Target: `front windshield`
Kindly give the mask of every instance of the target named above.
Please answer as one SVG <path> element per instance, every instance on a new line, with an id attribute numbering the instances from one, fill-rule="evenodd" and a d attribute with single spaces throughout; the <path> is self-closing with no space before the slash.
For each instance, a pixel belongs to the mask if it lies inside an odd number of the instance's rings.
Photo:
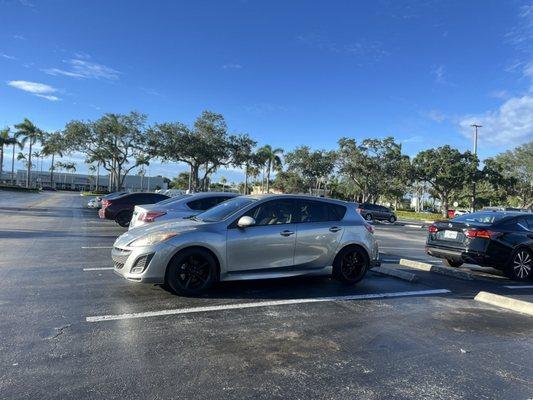
<path id="1" fill-rule="evenodd" d="M 232 199 L 225 201 L 214 207 L 206 211 L 195 216 L 195 220 L 196 219 L 207 222 L 216 222 L 221 221 L 227 218 L 248 205 L 256 201 L 256 199 L 243 197 L 237 197 Z"/>
<path id="2" fill-rule="evenodd" d="M 169 198 L 156 203 L 158 205 L 165 205 L 170 204 L 187 197 L 188 197 L 192 196 L 188 194 L 182 194 L 184 195 L 180 195 Z"/>
<path id="3" fill-rule="evenodd" d="M 491 224 L 503 218 L 505 215 L 501 213 L 493 212 L 474 212 L 474 213 L 462 215 L 457 217 L 453 219 L 453 221 L 464 222 L 469 222 L 480 223 Z"/>

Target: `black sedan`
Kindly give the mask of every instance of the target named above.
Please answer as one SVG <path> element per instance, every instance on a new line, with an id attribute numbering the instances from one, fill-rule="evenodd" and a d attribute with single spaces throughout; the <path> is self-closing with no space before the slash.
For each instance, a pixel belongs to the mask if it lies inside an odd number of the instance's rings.
<path id="1" fill-rule="evenodd" d="M 533 214 L 517 212 L 482 211 L 460 216 L 448 221 L 437 221 L 429 227 L 426 245 L 426 251 L 429 255 L 444 259 L 444 263 L 449 266 L 458 267 L 465 263 L 470 263 L 502 270 L 509 277 L 516 280 L 525 280 L 533 276 Z"/>
<path id="2" fill-rule="evenodd" d="M 153 204 L 169 198 L 169 196 L 155 193 L 130 193 L 118 197 L 108 198 L 104 198 L 102 201 L 102 207 L 99 211 L 100 218 L 115 220 L 120 226 L 124 227 L 128 226 L 132 217 L 134 208 L 137 205 Z"/>

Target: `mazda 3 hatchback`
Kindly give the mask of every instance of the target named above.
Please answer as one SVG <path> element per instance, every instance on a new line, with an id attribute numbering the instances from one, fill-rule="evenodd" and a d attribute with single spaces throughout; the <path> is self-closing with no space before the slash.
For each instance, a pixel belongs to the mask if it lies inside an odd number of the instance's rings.
<path id="1" fill-rule="evenodd" d="M 370 266 L 379 264 L 378 244 L 373 234 L 373 227 L 366 223 L 356 210 L 356 205 L 341 201 L 305 196 L 283 195 L 263 195 L 259 196 L 244 196 L 233 198 L 191 218 L 144 226 L 128 231 L 116 240 L 112 253 L 115 272 L 126 279 L 137 282 L 168 284 L 176 293 L 184 295 L 195 295 L 205 291 L 218 281 L 276 278 L 316 274 L 328 274 L 345 283 L 354 284 L 361 280 Z"/>

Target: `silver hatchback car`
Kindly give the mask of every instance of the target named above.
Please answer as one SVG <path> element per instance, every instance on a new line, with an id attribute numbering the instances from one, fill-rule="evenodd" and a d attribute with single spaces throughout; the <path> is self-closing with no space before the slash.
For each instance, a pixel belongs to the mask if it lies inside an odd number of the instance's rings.
<path id="1" fill-rule="evenodd" d="M 112 253 L 115 272 L 128 280 L 140 282 L 167 284 L 177 293 L 183 295 L 195 295 L 205 291 L 218 281 L 276 278 L 316 274 L 329 274 L 343 282 L 353 284 L 361 280 L 370 266 L 379 264 L 378 244 L 373 234 L 373 227 L 367 224 L 356 210 L 355 204 L 334 200 L 307 196 L 287 195 L 262 195 L 258 196 L 243 196 L 228 200 L 190 219 L 148 225 L 131 230 L 116 239 Z"/>

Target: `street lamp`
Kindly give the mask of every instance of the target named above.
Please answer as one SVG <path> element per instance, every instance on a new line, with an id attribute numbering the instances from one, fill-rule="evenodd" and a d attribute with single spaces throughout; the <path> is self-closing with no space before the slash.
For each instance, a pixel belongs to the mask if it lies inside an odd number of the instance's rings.
<path id="1" fill-rule="evenodd" d="M 478 131 L 479 130 L 477 129 L 482 127 L 482 125 L 476 124 L 475 123 L 470 126 L 474 128 L 473 150 L 474 157 L 475 156 L 477 156 Z M 472 189 L 472 204 L 471 208 L 473 213 L 475 211 L 476 193 L 476 181 L 475 170 L 474 172 L 473 182 Z"/>

